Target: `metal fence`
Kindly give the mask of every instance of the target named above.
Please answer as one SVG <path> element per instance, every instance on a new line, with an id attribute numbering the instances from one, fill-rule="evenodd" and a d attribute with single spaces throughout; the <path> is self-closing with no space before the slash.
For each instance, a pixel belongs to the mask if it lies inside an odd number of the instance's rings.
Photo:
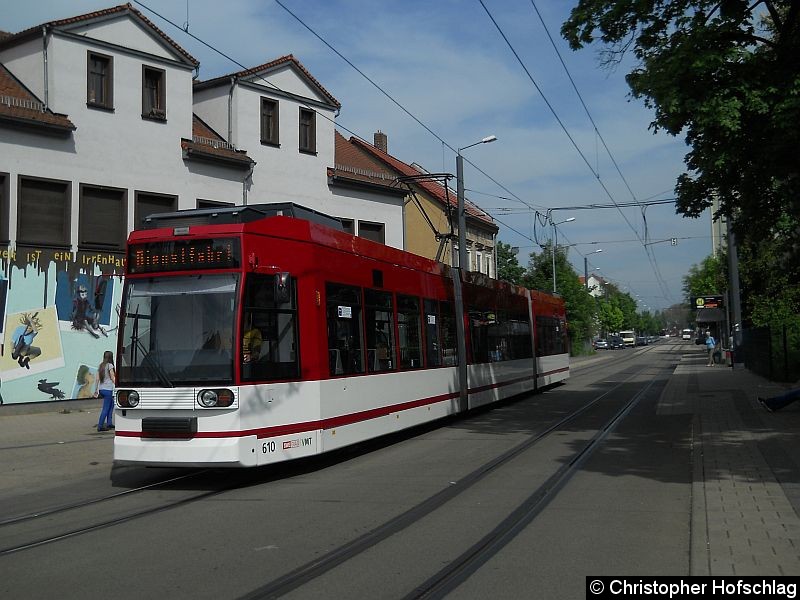
<path id="1" fill-rule="evenodd" d="M 745 366 L 752 371 L 762 376 L 775 381 L 793 382 L 800 379 L 800 320 L 793 323 L 750 329 L 743 331 L 741 348 L 744 358 Z"/>

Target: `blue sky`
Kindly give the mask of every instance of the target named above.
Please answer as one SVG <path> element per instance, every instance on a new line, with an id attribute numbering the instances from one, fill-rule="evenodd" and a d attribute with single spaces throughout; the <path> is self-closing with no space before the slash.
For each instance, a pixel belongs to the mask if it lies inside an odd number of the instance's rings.
<path id="1" fill-rule="evenodd" d="M 533 210 L 671 198 L 687 149 L 682 140 L 648 130 L 653 114 L 629 96 L 624 77 L 630 62 L 611 70 L 600 66 L 599 47 L 572 52 L 558 34 L 573 2 L 560 0 L 483 0 L 554 111 L 557 119 L 498 31 L 479 0 L 396 1 L 382 0 L 280 0 L 284 5 L 437 135 L 432 135 L 385 96 L 273 0 L 147 0 L 133 5 L 200 61 L 201 80 L 239 70 L 239 66 L 219 56 L 149 10 L 155 11 L 210 44 L 249 68 L 292 52 L 343 105 L 337 121 L 346 137 L 354 134 L 370 141 L 378 129 L 389 135 L 389 152 L 408 163 L 416 162 L 431 171 L 455 173 L 455 155 L 437 137 L 453 148 L 464 147 L 493 133 L 499 140 L 465 150 L 464 156 L 490 176 L 491 180 L 466 163 L 465 181 L 469 197 L 498 220 L 501 241 L 520 247 L 520 263 L 527 263 L 528 254 L 551 235 L 551 228 L 534 227 Z M 558 244 L 573 244 L 568 256 L 580 274 L 587 254 L 589 267 L 641 299 L 641 308 L 660 309 L 682 300 L 682 276 L 711 252 L 710 216 L 689 220 L 677 216 L 671 204 L 646 207 L 647 242 L 678 237 L 678 246 L 658 242 L 649 247 L 664 284 L 660 284 L 641 241 L 646 239 L 641 207 L 554 212 L 557 222 L 574 216 L 575 221 L 559 226 Z M 115 5 L 97 0 L 37 0 L 18 4 L 0 18 L 0 29 L 11 31 Z M 617 172 L 558 59 L 533 6 L 537 7 L 598 129 L 632 191 L 633 196 Z"/>

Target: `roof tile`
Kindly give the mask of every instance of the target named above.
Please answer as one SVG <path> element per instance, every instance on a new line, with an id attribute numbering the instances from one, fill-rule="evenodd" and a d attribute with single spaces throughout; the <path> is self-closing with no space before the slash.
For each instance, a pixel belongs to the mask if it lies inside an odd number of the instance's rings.
<path id="1" fill-rule="evenodd" d="M 67 130 L 75 130 L 76 128 L 66 115 L 55 113 L 45 108 L 43 103 L 8 71 L 4 65 L 0 64 L 0 116 L 5 120 L 11 120 L 15 122 L 37 126 L 51 126 L 58 129 Z"/>
<path id="2" fill-rule="evenodd" d="M 325 97 L 334 105 L 340 109 L 341 103 L 303 66 L 298 59 L 291 54 L 289 54 L 258 66 L 203 81 L 196 81 L 194 85 L 210 86 L 223 81 L 227 81 L 232 77 L 239 79 L 244 79 L 284 64 L 294 64 L 314 85 L 318 87 Z"/>
<path id="3" fill-rule="evenodd" d="M 141 20 L 174 49 L 195 66 L 199 66 L 199 61 L 193 57 L 160 29 L 151 21 L 129 3 L 67 18 L 50 21 L 4 37 L 0 36 L 0 45 L 12 44 L 17 41 L 39 33 L 43 27 L 55 28 L 87 21 L 119 13 L 129 12 Z"/>
<path id="4" fill-rule="evenodd" d="M 357 147 L 366 151 L 403 176 L 414 176 L 422 174 L 420 171 L 363 140 L 353 137 L 349 140 Z M 445 187 L 431 180 L 422 180 L 415 183 L 422 188 L 431 196 L 445 206 L 449 203 L 452 207 L 457 205 L 457 198 L 455 190 L 446 190 Z M 465 199 L 465 210 L 468 215 L 496 227 L 492 218 L 471 201 Z"/>
<path id="5" fill-rule="evenodd" d="M 218 159 L 229 162 L 233 161 L 244 167 L 252 165 L 253 161 L 244 151 L 236 149 L 223 138 L 199 117 L 193 114 L 193 139 L 189 140 L 185 138 L 181 139 L 181 146 L 183 150 L 207 159 Z"/>

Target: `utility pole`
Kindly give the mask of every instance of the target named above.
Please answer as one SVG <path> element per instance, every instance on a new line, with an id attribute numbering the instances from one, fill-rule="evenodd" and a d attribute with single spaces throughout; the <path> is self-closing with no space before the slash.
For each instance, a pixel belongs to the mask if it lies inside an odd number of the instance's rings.
<path id="1" fill-rule="evenodd" d="M 731 306 L 733 323 L 731 323 L 733 343 L 733 363 L 743 362 L 740 353 L 742 342 L 742 322 L 740 290 L 738 259 L 738 255 L 734 231 L 732 225 L 732 218 L 728 216 L 727 221 L 728 255 L 729 259 L 730 295 L 730 302 Z"/>
<path id="2" fill-rule="evenodd" d="M 468 385 L 465 320 L 465 315 L 463 295 L 463 274 L 469 270 L 466 243 L 466 223 L 465 192 L 462 151 L 477 145 L 496 141 L 496 136 L 490 135 L 477 142 L 458 149 L 456 159 L 457 195 L 457 214 L 459 247 L 458 251 L 459 261 L 458 268 L 452 270 L 454 282 L 454 300 L 456 315 L 456 327 L 458 354 L 459 394 L 460 410 L 468 410 Z"/>

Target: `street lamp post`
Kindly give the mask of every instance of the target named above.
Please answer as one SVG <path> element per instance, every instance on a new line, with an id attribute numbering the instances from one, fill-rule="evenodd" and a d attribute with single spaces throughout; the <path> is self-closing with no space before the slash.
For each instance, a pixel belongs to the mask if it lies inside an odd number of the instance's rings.
<path id="1" fill-rule="evenodd" d="M 477 142 L 464 147 L 457 150 L 456 164 L 457 188 L 457 209 L 459 250 L 458 254 L 459 258 L 459 268 L 465 269 L 469 270 L 466 245 L 466 219 L 464 189 L 463 163 L 462 150 L 478 145 L 496 141 L 496 136 L 490 135 Z"/>
<path id="2" fill-rule="evenodd" d="M 467 257 L 466 240 L 466 221 L 462 150 L 481 144 L 493 142 L 497 139 L 495 135 L 490 135 L 477 142 L 458 149 L 456 160 L 457 194 L 457 209 L 459 252 L 458 270 L 453 270 L 454 290 L 454 300 L 456 315 L 456 326 L 458 353 L 459 393 L 460 408 L 465 411 L 468 407 L 468 388 L 465 327 L 464 322 L 464 306 L 462 286 L 462 273 L 469 268 Z"/>
<path id="3" fill-rule="evenodd" d="M 588 255 L 584 255 L 584 266 L 585 284 L 585 288 L 587 292 L 589 291 L 588 280 Z M 588 254 L 594 254 L 599 253 L 603 251 L 602 249 L 598 249 Z"/>
<path id="4" fill-rule="evenodd" d="M 575 217 L 571 217 L 563 221 L 556 223 L 553 221 L 551 216 L 551 223 L 553 227 L 554 241 L 552 251 L 552 261 L 553 283 L 553 293 L 557 293 L 556 274 L 556 262 L 555 258 L 557 250 L 557 225 L 561 224 L 575 221 Z"/>

